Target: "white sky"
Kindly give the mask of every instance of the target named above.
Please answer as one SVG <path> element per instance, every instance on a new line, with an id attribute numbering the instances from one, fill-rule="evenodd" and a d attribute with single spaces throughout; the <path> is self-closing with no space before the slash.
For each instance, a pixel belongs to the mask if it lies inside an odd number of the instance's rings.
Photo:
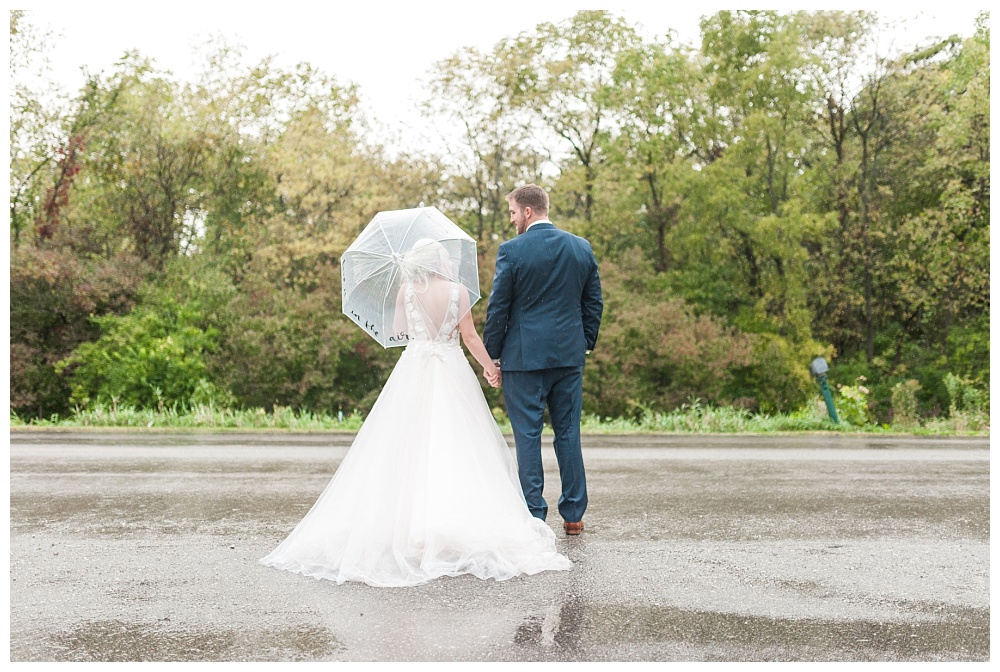
<path id="1" fill-rule="evenodd" d="M 137 9 L 134 2 L 31 2 L 18 4 L 32 12 L 32 22 L 53 32 L 54 48 L 49 54 L 53 77 L 70 91 L 83 83 L 82 65 L 95 73 L 109 68 L 127 49 L 136 49 L 182 79 L 192 78 L 198 69 L 193 50 L 212 35 L 246 46 L 245 61 L 250 64 L 271 53 L 283 67 L 305 60 L 344 83 L 357 82 L 368 115 L 417 144 L 428 125 L 415 110 L 422 94 L 420 82 L 434 62 L 448 56 L 464 45 L 487 49 L 503 38 L 533 29 L 541 21 L 562 21 L 588 5 L 570 2 L 492 3 L 484 10 L 471 3 L 330 2 L 327 9 L 316 9 L 316 3 L 247 1 L 243 3 L 181 2 L 155 4 L 172 9 Z M 897 39 L 901 43 L 922 43 L 932 36 L 972 35 L 978 5 L 939 1 L 923 9 L 918 2 L 873 4 L 873 8 L 889 17 L 907 20 Z M 662 0 L 598 5 L 619 14 L 653 38 L 674 29 L 683 42 L 697 43 L 699 17 L 732 6 L 709 2 L 672 7 Z M 773 7 L 786 10 L 810 8 L 806 3 Z"/>

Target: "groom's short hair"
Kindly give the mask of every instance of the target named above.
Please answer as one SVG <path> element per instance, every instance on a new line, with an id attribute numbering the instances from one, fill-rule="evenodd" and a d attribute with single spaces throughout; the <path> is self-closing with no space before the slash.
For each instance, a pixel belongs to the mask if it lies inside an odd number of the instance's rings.
<path id="1" fill-rule="evenodd" d="M 516 203 L 520 208 L 531 207 L 534 212 L 540 215 L 547 215 L 549 207 L 549 199 L 545 190 L 534 184 L 528 184 L 517 188 L 508 194 L 507 199 Z"/>

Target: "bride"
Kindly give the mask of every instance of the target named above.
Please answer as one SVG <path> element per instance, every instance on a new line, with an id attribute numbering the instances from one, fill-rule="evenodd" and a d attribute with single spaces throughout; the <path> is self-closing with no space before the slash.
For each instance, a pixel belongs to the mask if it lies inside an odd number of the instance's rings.
<path id="1" fill-rule="evenodd" d="M 459 334 L 488 379 L 496 380 L 499 374 L 473 324 L 466 290 L 447 279 L 450 261 L 443 246 L 428 239 L 418 241 L 400 260 L 403 280 L 396 297 L 394 331 L 407 333 L 410 340 L 338 470 L 306 516 L 271 554 L 260 560 L 261 564 L 339 583 L 356 580 L 375 586 L 413 586 L 444 576 L 470 574 L 483 579 L 506 580 L 521 574 L 570 569 L 573 563 L 555 550 L 555 535 L 545 523 L 529 514 L 518 480 L 514 459 L 492 416 L 478 382 L 459 344 Z"/>

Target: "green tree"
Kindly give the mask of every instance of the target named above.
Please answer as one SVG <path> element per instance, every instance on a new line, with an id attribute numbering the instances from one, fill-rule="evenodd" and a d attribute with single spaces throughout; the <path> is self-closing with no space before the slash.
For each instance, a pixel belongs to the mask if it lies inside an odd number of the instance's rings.
<path id="1" fill-rule="evenodd" d="M 535 112 L 544 128 L 568 145 L 571 160 L 580 171 L 579 179 L 559 187 L 564 199 L 573 199 L 574 203 L 567 214 L 578 216 L 588 224 L 592 222 L 599 168 L 605 157 L 603 148 L 613 125 L 611 94 L 614 86 L 613 75 L 620 55 L 639 46 L 640 39 L 635 29 L 622 19 L 601 10 L 580 12 L 562 23 L 540 23 L 532 34 L 523 34 L 507 47 L 531 55 L 530 65 L 524 66 L 516 82 L 514 100 Z M 574 174 L 565 163 L 560 162 L 564 173 Z"/>
<path id="2" fill-rule="evenodd" d="M 61 144 L 60 123 L 61 119 L 59 106 L 53 104 L 53 99 L 58 100 L 58 93 L 47 77 L 49 68 L 46 53 L 51 46 L 51 35 L 32 23 L 30 15 L 23 10 L 10 10 L 10 70 L 9 74 L 10 140 L 10 212 L 11 242 L 16 247 L 20 242 L 22 232 L 31 227 L 43 190 L 45 171 L 56 158 L 53 148 Z"/>
<path id="3" fill-rule="evenodd" d="M 519 70 L 525 67 L 522 54 L 508 43 L 500 43 L 493 51 L 485 54 L 474 48 L 463 49 L 434 65 L 424 113 L 451 131 L 442 133 L 443 142 L 449 147 L 447 158 L 448 187 L 445 196 L 457 212 L 469 217 L 470 233 L 483 243 L 490 235 L 506 239 L 510 233 L 506 195 L 520 184 L 541 181 L 541 166 L 545 157 L 536 147 L 531 131 L 531 119 L 513 102 Z"/>
<path id="4" fill-rule="evenodd" d="M 903 325 L 910 338 L 925 338 L 944 359 L 950 372 L 988 383 L 989 369 L 989 155 L 989 33 L 985 16 L 981 18 L 975 35 L 961 43 L 959 51 L 938 63 L 917 70 L 908 77 L 909 100 L 921 96 L 926 114 L 926 126 L 934 133 L 917 148 L 919 161 L 906 166 L 908 179 L 901 181 L 901 198 L 912 205 L 901 213 L 894 241 L 896 249 L 887 272 L 893 277 L 897 309 L 893 317 Z"/>
<path id="5" fill-rule="evenodd" d="M 639 229 L 652 235 L 652 244 L 647 249 L 655 250 L 655 270 L 659 273 L 669 270 L 672 264 L 672 252 L 667 243 L 669 236 L 677 226 L 685 196 L 695 175 L 694 164 L 699 153 L 702 127 L 710 117 L 706 96 L 695 55 L 681 45 L 652 43 L 642 45 L 620 55 L 613 76 L 614 88 L 610 97 L 618 119 L 618 132 L 608 149 L 608 170 L 624 183 L 615 192 L 633 195 L 626 201 L 616 203 L 615 210 L 638 214 Z M 623 231 L 617 234 L 624 244 L 636 244 L 633 221 L 627 221 Z"/>

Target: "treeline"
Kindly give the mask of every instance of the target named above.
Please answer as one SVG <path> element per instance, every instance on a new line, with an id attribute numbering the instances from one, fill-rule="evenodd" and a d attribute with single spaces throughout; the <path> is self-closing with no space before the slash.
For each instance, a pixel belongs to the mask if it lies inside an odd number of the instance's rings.
<path id="1" fill-rule="evenodd" d="M 437 152 L 401 153 L 391 142 L 377 143 L 359 109 L 359 91 L 306 64 L 282 69 L 269 59 L 248 67 L 231 46 L 208 45 L 201 78 L 179 82 L 133 52 L 60 104 L 31 77 L 48 43 L 24 12 L 11 12 L 11 149 L 10 265 L 11 411 L 26 419 L 110 404 L 143 408 L 295 408 L 319 412 L 368 411 L 400 351 L 382 349 L 341 314 L 338 258 L 379 210 L 436 205 L 479 240 L 482 293 L 488 297 L 496 246 L 511 235 L 504 194 L 530 180 L 549 187 L 556 224 L 591 239 L 601 266 L 606 306 L 600 341 L 585 371 L 585 412 L 598 416 L 640 418 L 691 402 L 783 413 L 811 404 L 818 393 L 806 367 L 814 356 L 826 356 L 841 402 L 869 422 L 989 409 L 989 27 L 985 13 L 968 32 L 914 52 L 881 53 L 878 16 L 863 12 L 722 12 L 703 19 L 701 47 L 644 38 L 626 21 L 604 11 L 584 11 L 558 24 L 541 24 L 484 52 L 463 48 L 431 71 L 425 113 L 454 138 Z M 498 392 L 484 389 L 493 406 L 502 406 Z M 473 311 L 481 326 L 486 298 Z"/>

